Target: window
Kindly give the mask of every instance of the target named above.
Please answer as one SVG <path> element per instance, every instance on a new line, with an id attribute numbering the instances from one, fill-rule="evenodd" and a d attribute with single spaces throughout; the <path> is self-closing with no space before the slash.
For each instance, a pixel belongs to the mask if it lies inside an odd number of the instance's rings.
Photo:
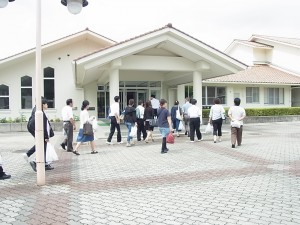
<path id="1" fill-rule="evenodd" d="M 185 97 L 187 97 L 192 98 L 193 96 L 193 86 L 185 86 Z"/>
<path id="2" fill-rule="evenodd" d="M 31 109 L 32 107 L 32 78 L 29 76 L 25 76 L 21 77 L 21 108 L 24 109 Z"/>
<path id="3" fill-rule="evenodd" d="M 284 88 L 265 88 L 264 91 L 264 104 L 271 104 L 275 105 L 284 104 Z"/>
<path id="4" fill-rule="evenodd" d="M 226 104 L 226 88 L 224 87 L 212 87 L 208 86 L 208 87 L 203 86 L 202 91 L 202 101 L 203 105 L 211 105 L 215 104 L 213 102 L 215 98 L 219 98 L 221 102 L 221 104 Z"/>
<path id="5" fill-rule="evenodd" d="M 259 87 L 246 87 L 246 103 L 259 103 Z"/>
<path id="6" fill-rule="evenodd" d="M 48 101 L 48 107 L 50 108 L 54 108 L 55 106 L 55 86 L 54 73 L 54 69 L 50 67 L 46 67 L 48 68 L 44 68 L 44 96 Z"/>
<path id="7" fill-rule="evenodd" d="M 5 85 L 1 84 L 3 85 L 0 85 L 0 109 L 9 109 L 9 87 Z"/>

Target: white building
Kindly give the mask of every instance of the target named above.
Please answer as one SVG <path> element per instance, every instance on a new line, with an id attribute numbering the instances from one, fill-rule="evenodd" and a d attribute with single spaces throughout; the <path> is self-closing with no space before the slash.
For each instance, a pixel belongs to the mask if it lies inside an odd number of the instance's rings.
<path id="1" fill-rule="evenodd" d="M 231 105 L 233 97 L 239 96 L 247 107 L 265 106 L 265 100 L 269 99 L 268 106 L 291 106 L 291 92 L 295 86 L 300 84 L 300 78 L 290 71 L 274 68 L 268 62 L 273 60 L 275 54 L 267 51 L 276 49 L 272 43 L 262 44 L 263 48 L 256 49 L 256 39 L 250 40 L 248 45 L 235 41 L 227 50 L 226 54 L 169 25 L 119 43 L 88 30 L 88 29 L 44 45 L 42 49 L 42 64 L 44 80 L 43 94 L 50 102 L 47 114 L 50 118 L 60 118 L 61 110 L 67 98 L 74 99 L 75 114 L 79 115 L 81 103 L 85 99 L 89 100 L 91 109 L 90 114 L 101 118 L 106 117 L 114 96 L 119 95 L 121 99 L 121 107 L 125 107 L 129 98 L 148 100 L 151 94 L 155 94 L 157 98 L 166 98 L 172 107 L 174 101 L 178 99 L 183 104 L 185 96 L 189 96 L 198 99 L 198 105 L 211 105 L 214 97 L 220 97 L 225 106 Z M 0 118 L 7 117 L 15 118 L 23 114 L 28 118 L 34 104 L 35 82 L 35 48 L 4 59 L 0 60 Z M 263 65 L 246 68 L 253 61 L 260 61 Z M 258 68 L 260 75 L 256 77 L 252 75 L 250 80 L 246 79 L 248 73 L 255 74 Z M 277 57 L 275 62 L 282 62 Z M 269 94 L 267 99 L 265 93 Z"/>

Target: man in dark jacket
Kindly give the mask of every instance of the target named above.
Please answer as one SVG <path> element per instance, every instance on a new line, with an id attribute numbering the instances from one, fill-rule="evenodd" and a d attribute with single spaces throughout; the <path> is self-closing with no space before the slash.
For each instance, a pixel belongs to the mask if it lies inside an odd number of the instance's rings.
<path id="1" fill-rule="evenodd" d="M 45 163 L 46 161 L 46 156 L 47 142 L 49 141 L 50 137 L 54 137 L 54 133 L 52 129 L 48 119 L 44 111 L 44 110 L 48 108 L 48 104 L 46 99 L 42 98 L 42 102 L 43 120 L 44 140 L 44 151 Z M 27 162 L 28 162 L 29 157 L 36 151 L 35 145 L 26 153 L 24 153 L 24 157 Z M 34 117 L 35 119 L 36 106 L 35 106 L 32 111 L 31 117 L 32 121 L 33 119 L 32 124 L 35 124 Z M 32 161 L 31 160 L 30 164 L 33 170 L 36 172 L 36 162 Z M 45 168 L 46 170 L 50 170 L 54 169 L 51 165 L 46 163 Z M 32 131 L 32 129 L 29 129 L 29 131 L 35 138 L 35 132 Z M 49 127 L 49 134 L 48 131 L 48 125 Z"/>

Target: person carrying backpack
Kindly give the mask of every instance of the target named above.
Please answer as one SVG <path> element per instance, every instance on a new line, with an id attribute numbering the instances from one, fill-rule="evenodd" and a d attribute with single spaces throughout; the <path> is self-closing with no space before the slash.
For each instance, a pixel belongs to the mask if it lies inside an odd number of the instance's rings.
<path id="1" fill-rule="evenodd" d="M 44 110 L 48 109 L 48 104 L 46 99 L 42 98 L 42 106 L 43 116 L 44 144 L 44 149 L 45 165 L 45 169 L 48 170 L 53 170 L 54 168 L 49 164 L 47 164 L 46 160 L 46 156 L 47 142 L 48 142 L 50 138 L 54 136 L 54 133 L 51 126 L 49 121 L 44 111 Z M 28 130 L 32 135 L 34 138 L 35 136 L 35 118 L 36 106 L 35 106 L 32 111 L 31 116 L 29 119 L 27 126 Z M 30 149 L 30 150 L 23 154 L 25 160 L 28 162 L 29 158 L 36 150 L 35 145 Z M 33 170 L 36 172 L 36 162 L 32 161 L 30 161 L 30 164 Z"/>

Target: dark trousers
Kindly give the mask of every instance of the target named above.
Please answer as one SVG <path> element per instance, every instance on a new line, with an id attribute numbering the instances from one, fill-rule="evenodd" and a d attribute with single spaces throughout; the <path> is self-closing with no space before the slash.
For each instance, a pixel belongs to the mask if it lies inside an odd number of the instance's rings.
<path id="1" fill-rule="evenodd" d="M 195 133 L 195 131 L 198 139 L 199 140 L 201 140 L 202 136 L 201 132 L 200 131 L 200 119 L 199 117 L 197 118 L 190 118 L 190 140 L 193 141 L 194 141 Z"/>
<path id="2" fill-rule="evenodd" d="M 116 128 L 117 130 L 117 142 L 121 142 L 121 137 L 120 124 L 118 124 L 116 119 L 113 115 L 113 117 L 111 117 L 111 120 L 110 133 L 108 137 L 107 142 L 111 142 L 113 136 Z"/>
<path id="3" fill-rule="evenodd" d="M 213 135 L 222 136 L 222 124 L 223 120 L 221 117 L 220 119 L 214 120 L 212 120 L 213 130 Z"/>
<path id="4" fill-rule="evenodd" d="M 137 119 L 137 140 L 140 141 L 141 141 L 141 132 L 143 135 L 143 140 L 145 140 L 147 136 L 146 130 L 145 127 L 144 120 L 142 119 Z"/>
<path id="5" fill-rule="evenodd" d="M 30 150 L 26 153 L 29 158 L 36 150 L 35 144 Z M 46 156 L 47 142 L 44 141 L 44 160 L 46 163 Z"/>
<path id="6" fill-rule="evenodd" d="M 154 117 L 157 117 L 157 113 L 158 109 L 153 108 L 153 113 Z"/>
<path id="7" fill-rule="evenodd" d="M 3 176 L 4 174 L 3 168 L 0 164 L 0 176 Z"/>
<path id="8" fill-rule="evenodd" d="M 63 127 L 65 132 L 67 136 L 63 143 L 64 144 L 67 146 L 67 150 L 72 151 L 73 151 L 73 124 L 70 122 L 65 122 Z"/>
<path id="9" fill-rule="evenodd" d="M 242 142 L 242 138 L 243 126 L 239 127 L 241 128 L 231 127 L 231 143 L 235 145 L 236 143 L 236 141 L 239 146 L 240 146 Z"/>

